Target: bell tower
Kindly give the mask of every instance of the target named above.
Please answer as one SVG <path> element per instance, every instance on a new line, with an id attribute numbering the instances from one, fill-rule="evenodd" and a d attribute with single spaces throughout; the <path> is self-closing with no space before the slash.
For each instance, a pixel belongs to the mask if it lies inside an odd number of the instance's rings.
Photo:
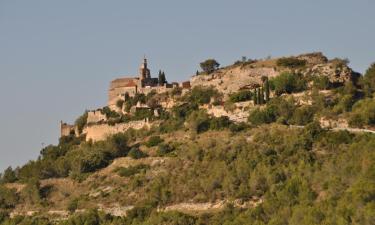
<path id="1" fill-rule="evenodd" d="M 144 56 L 143 62 L 140 67 L 139 70 L 139 76 L 140 80 L 150 79 L 151 78 L 150 73 L 150 71 L 147 66 L 147 58 Z"/>

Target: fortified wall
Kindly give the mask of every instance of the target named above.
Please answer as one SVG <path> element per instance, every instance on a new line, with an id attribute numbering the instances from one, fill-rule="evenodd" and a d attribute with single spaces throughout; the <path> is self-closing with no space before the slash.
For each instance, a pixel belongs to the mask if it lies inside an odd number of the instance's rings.
<path id="1" fill-rule="evenodd" d="M 90 125 L 84 128 L 83 133 L 84 134 L 86 134 L 86 141 L 92 140 L 93 141 L 99 141 L 104 140 L 110 136 L 115 134 L 118 133 L 124 132 L 129 129 L 131 128 L 137 130 L 144 128 L 148 129 L 152 126 L 151 125 L 148 120 L 143 120 L 139 121 L 131 121 L 127 123 L 122 123 L 113 125 L 113 126 L 106 124 L 102 124 Z"/>

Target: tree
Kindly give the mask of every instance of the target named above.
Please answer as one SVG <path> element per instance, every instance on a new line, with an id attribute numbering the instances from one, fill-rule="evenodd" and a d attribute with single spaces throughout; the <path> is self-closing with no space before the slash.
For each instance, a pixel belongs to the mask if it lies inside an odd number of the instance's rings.
<path id="1" fill-rule="evenodd" d="M 158 80 L 159 86 L 163 86 L 166 82 L 167 83 L 165 74 L 164 70 L 163 73 L 160 69 L 159 71 Z"/>
<path id="2" fill-rule="evenodd" d="M 268 77 L 264 77 L 264 87 L 265 91 L 264 89 L 265 95 L 265 101 L 267 102 L 269 101 L 270 91 L 270 87 L 268 79 Z"/>
<path id="3" fill-rule="evenodd" d="M 258 104 L 262 104 L 261 96 L 261 92 L 260 88 L 257 88 L 257 102 Z"/>
<path id="4" fill-rule="evenodd" d="M 260 104 L 264 104 L 264 90 L 263 85 L 260 89 Z"/>
<path id="5" fill-rule="evenodd" d="M 213 72 L 214 71 L 219 68 L 220 64 L 214 59 L 209 59 L 205 60 L 206 61 L 200 63 L 200 67 L 201 67 L 203 71 L 209 74 Z"/>
<path id="6" fill-rule="evenodd" d="M 374 91 L 375 93 L 375 63 L 373 63 L 367 70 L 361 81 L 361 83 L 366 94 L 369 98 L 371 96 Z"/>
<path id="7" fill-rule="evenodd" d="M 2 178 L 2 182 L 5 183 L 12 183 L 16 181 L 17 179 L 16 175 L 12 168 L 13 167 L 8 167 L 4 172 L 4 174 Z"/>
<path id="8" fill-rule="evenodd" d="M 254 105 L 257 105 L 258 103 L 257 89 L 255 89 L 254 92 L 253 97 Z"/>

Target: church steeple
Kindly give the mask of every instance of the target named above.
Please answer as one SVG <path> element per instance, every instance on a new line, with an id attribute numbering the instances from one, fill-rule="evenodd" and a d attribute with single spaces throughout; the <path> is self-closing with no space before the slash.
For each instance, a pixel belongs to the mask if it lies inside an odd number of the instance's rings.
<path id="1" fill-rule="evenodd" d="M 150 71 L 147 66 L 147 60 L 146 56 L 144 56 L 143 61 L 143 62 L 140 67 L 139 71 L 139 75 L 141 80 L 148 79 L 150 79 L 151 78 L 150 73 Z"/>

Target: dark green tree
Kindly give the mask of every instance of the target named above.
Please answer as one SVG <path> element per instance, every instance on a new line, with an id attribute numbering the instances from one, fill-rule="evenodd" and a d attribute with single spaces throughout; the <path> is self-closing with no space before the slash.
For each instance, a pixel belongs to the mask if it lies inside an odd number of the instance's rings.
<path id="1" fill-rule="evenodd" d="M 265 103 L 264 100 L 264 89 L 262 84 L 262 87 L 260 89 L 260 104 L 264 104 Z"/>
<path id="2" fill-rule="evenodd" d="M 203 71 L 209 74 L 218 69 L 220 65 L 215 59 L 209 59 L 205 60 L 206 61 L 200 63 L 200 67 L 201 67 Z"/>
<path id="3" fill-rule="evenodd" d="M 265 91 L 264 89 L 265 97 L 265 101 L 268 102 L 270 98 L 269 95 L 270 97 L 270 87 L 268 79 L 268 77 L 266 77 L 264 81 L 264 87 Z"/>
<path id="4" fill-rule="evenodd" d="M 160 86 L 162 86 L 166 83 L 167 83 L 166 77 L 164 71 L 163 72 L 160 70 L 159 69 L 158 81 Z"/>
<path id="5" fill-rule="evenodd" d="M 257 102 L 258 104 L 262 104 L 261 97 L 261 92 L 260 88 L 257 88 Z"/>
<path id="6" fill-rule="evenodd" d="M 365 93 L 369 98 L 375 91 L 375 63 L 373 63 L 367 70 L 361 81 L 361 83 L 365 92 Z"/>
<path id="7" fill-rule="evenodd" d="M 257 92 L 258 94 L 257 89 L 255 89 L 254 92 L 253 97 L 254 105 L 257 105 L 258 103 L 258 99 Z"/>
<path id="8" fill-rule="evenodd" d="M 4 172 L 2 179 L 2 182 L 5 183 L 12 183 L 16 181 L 17 179 L 16 175 L 12 168 L 13 167 L 8 167 Z"/>

